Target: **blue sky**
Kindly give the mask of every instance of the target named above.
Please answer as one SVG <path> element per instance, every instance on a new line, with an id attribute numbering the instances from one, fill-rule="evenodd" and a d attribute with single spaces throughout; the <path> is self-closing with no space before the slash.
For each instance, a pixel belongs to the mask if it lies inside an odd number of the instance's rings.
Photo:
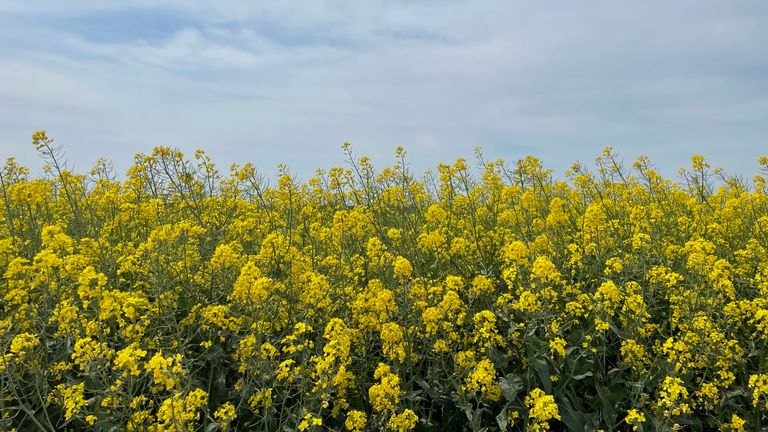
<path id="1" fill-rule="evenodd" d="M 108 157 L 122 173 L 131 163 L 134 152 L 149 152 L 156 144 L 177 147 L 190 154 L 202 147 L 224 168 L 233 162 L 251 161 L 267 176 L 282 162 L 305 179 L 317 169 L 343 164 L 341 142 L 350 141 L 356 154 L 370 156 L 379 167 L 392 162 L 396 145 L 404 146 L 415 171 L 460 157 L 472 158 L 472 147 L 482 146 L 487 158 L 513 161 L 532 153 L 560 174 L 577 160 L 590 163 L 606 145 L 616 148 L 628 164 L 640 154 L 648 155 L 665 174 L 672 175 L 697 152 L 728 171 L 749 177 L 756 172 L 758 155 L 768 153 L 768 1 L 720 1 L 711 0 L 542 2 L 538 1 L 435 1 L 295 2 L 144 0 L 117 1 L 93 0 L 0 0 L 0 158 L 13 156 L 34 169 L 41 166 L 30 143 L 31 132 L 43 128 L 61 144 L 77 170 L 88 170 L 99 156 Z"/>

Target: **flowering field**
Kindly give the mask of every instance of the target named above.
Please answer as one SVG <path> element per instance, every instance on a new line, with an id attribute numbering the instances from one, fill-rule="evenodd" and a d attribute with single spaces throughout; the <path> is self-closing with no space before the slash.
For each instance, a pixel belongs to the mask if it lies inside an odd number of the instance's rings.
<path id="1" fill-rule="evenodd" d="M 485 161 L 478 152 L 475 164 L 460 160 L 421 177 L 408 171 L 404 153 L 398 149 L 394 165 L 379 171 L 344 147 L 347 164 L 300 183 L 284 169 L 271 186 L 247 163 L 222 174 L 202 151 L 189 158 L 164 147 L 138 156 L 125 177 L 117 180 L 103 161 L 87 174 L 68 172 L 50 139 L 38 131 L 32 139 L 48 166 L 38 178 L 9 158 L 0 175 L 0 307 L 0 429 L 129 431 L 304 430 L 396 431 L 689 430 L 756 431 L 768 423 L 768 203 L 765 180 L 759 174 L 749 183 L 725 176 L 696 155 L 677 183 L 660 177 L 643 157 L 627 168 L 607 149 L 591 169 L 577 164 L 559 181 L 531 156 L 512 164 Z M 761 173 L 768 174 L 768 160 L 760 158 Z"/>

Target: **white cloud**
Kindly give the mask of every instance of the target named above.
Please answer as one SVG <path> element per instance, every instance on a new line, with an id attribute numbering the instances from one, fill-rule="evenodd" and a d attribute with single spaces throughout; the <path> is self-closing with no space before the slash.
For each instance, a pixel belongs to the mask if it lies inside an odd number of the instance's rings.
<path id="1" fill-rule="evenodd" d="M 720 163 L 734 171 L 751 169 L 768 133 L 768 107 L 766 103 L 768 60 L 760 41 L 768 39 L 768 29 L 761 25 L 768 16 L 768 6 L 757 0 L 726 4 L 714 1 L 669 3 L 658 1 L 629 4 L 601 1 L 553 6 L 532 2 L 262 2 L 130 1 L 27 2 L 8 0 L 0 4 L 0 88 L 0 155 L 31 151 L 25 145 L 33 128 L 46 127 L 84 169 L 98 155 L 108 155 L 123 169 L 133 153 L 161 144 L 208 149 L 224 166 L 235 159 L 251 160 L 270 173 L 278 162 L 286 162 L 300 172 L 312 174 L 314 167 L 341 163 L 340 142 L 351 139 L 359 153 L 388 158 L 394 145 L 406 145 L 418 170 L 456 156 L 470 156 L 473 146 L 486 146 L 493 157 L 516 159 L 531 151 L 561 172 L 576 159 L 591 160 L 605 144 L 627 150 L 629 158 L 647 152 L 667 172 L 674 172 L 693 153 L 717 153 L 719 148 L 738 139 L 749 152 L 722 154 Z M 122 23 L 108 39 L 97 33 L 105 27 L 82 25 L 98 21 Z"/>
<path id="2" fill-rule="evenodd" d="M 63 109 L 74 106 L 87 106 L 93 103 L 91 96 L 78 82 L 53 70 L 48 69 L 43 65 L 33 65 L 20 63 L 10 60 L 0 60 L 0 100 L 5 100 L 6 104 L 37 105 Z"/>

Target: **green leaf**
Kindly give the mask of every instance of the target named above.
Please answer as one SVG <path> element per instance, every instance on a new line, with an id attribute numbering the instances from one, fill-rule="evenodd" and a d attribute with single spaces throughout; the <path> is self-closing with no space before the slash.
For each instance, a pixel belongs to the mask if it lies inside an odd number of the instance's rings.
<path id="1" fill-rule="evenodd" d="M 608 387 L 602 386 L 598 386 L 597 389 L 598 395 L 602 404 L 603 417 L 609 424 L 613 424 L 616 418 L 615 405 L 620 399 L 618 395 L 614 394 L 612 395 L 611 391 Z"/>
<path id="2" fill-rule="evenodd" d="M 573 380 L 578 381 L 582 380 L 588 377 L 592 377 L 593 376 L 593 372 L 592 371 L 588 371 L 580 374 L 574 375 L 572 377 Z"/>
<path id="3" fill-rule="evenodd" d="M 592 432 L 600 428 L 600 423 L 598 420 L 597 413 L 587 412 L 574 408 L 570 398 L 566 396 L 560 396 L 558 405 L 562 421 L 570 431 L 583 432 Z M 581 398 L 575 397 L 577 399 Z"/>
<path id="4" fill-rule="evenodd" d="M 507 376 L 499 379 L 499 384 L 503 395 L 507 401 L 514 401 L 519 393 L 523 388 L 522 379 L 518 375 L 512 374 L 508 374 Z"/>
<path id="5" fill-rule="evenodd" d="M 507 418 L 507 407 L 504 407 L 501 411 L 496 417 L 496 420 L 499 427 L 501 431 L 506 431 L 508 423 Z"/>
<path id="6" fill-rule="evenodd" d="M 538 376 L 544 391 L 551 394 L 552 388 L 550 368 L 546 359 L 542 357 L 537 357 L 531 360 L 531 365 Z"/>

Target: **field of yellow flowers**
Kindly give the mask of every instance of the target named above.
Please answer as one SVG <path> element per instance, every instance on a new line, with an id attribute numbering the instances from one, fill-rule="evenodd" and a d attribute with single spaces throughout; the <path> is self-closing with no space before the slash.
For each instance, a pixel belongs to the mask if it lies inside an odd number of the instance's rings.
<path id="1" fill-rule="evenodd" d="M 38 178 L 9 158 L 0 174 L 0 430 L 191 431 L 429 431 L 760 430 L 768 424 L 768 252 L 768 159 L 760 158 L 760 173 L 749 182 L 726 176 L 696 155 L 677 183 L 661 177 L 644 157 L 625 168 L 608 148 L 591 169 L 578 163 L 559 181 L 532 156 L 508 165 L 476 155 L 477 170 L 462 159 L 421 177 L 408 170 L 404 152 L 398 148 L 393 166 L 377 171 L 366 158 L 356 158 L 345 144 L 347 164 L 300 183 L 283 168 L 272 186 L 249 163 L 222 173 L 202 151 L 190 158 L 165 147 L 138 156 L 126 175 L 118 179 L 104 160 L 86 174 L 68 171 L 51 139 L 39 131 L 32 138 L 47 166 Z"/>

